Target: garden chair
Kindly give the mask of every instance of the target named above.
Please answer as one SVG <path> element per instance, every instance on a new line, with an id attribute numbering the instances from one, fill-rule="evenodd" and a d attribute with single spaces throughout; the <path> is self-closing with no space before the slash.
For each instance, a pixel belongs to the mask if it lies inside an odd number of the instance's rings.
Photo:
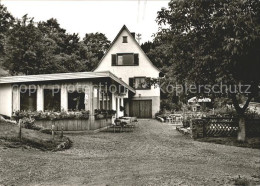
<path id="1" fill-rule="evenodd" d="M 166 119 L 166 123 L 172 123 L 172 117 L 168 116 Z"/>
<path id="2" fill-rule="evenodd" d="M 182 121 L 182 116 L 176 116 L 176 121 L 178 122 Z"/>
<path id="3" fill-rule="evenodd" d="M 171 124 L 175 123 L 175 115 L 174 114 L 170 114 L 168 117 L 167 119 L 166 117 L 166 122 L 168 119 L 168 123 L 172 123 Z"/>

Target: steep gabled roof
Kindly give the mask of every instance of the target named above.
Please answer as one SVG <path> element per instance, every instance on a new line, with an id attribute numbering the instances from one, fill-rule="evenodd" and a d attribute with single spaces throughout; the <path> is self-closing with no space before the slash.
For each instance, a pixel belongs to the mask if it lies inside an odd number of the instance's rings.
<path id="1" fill-rule="evenodd" d="M 130 36 L 132 39 L 133 37 L 133 39 L 135 43 L 143 53 L 148 61 L 149 61 L 154 68 L 160 72 L 161 72 L 151 61 L 145 53 L 139 44 L 133 36 L 129 30 L 126 26 L 127 25 L 123 25 L 123 26 L 115 38 L 111 44 L 109 48 L 104 55 L 97 65 L 92 71 L 95 71 L 101 63 L 110 50 L 113 46 L 114 44 L 117 40 L 123 31 L 126 30 Z"/>

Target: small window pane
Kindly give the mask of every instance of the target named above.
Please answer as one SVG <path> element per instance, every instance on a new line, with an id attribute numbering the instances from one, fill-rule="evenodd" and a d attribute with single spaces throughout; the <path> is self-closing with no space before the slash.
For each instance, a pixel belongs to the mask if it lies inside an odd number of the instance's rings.
<path id="1" fill-rule="evenodd" d="M 127 36 L 123 36 L 123 43 L 127 43 Z"/>
<path id="2" fill-rule="evenodd" d="M 136 89 L 150 89 L 150 87 L 149 83 L 146 82 L 146 77 L 137 77 L 139 78 L 135 78 L 134 87 Z"/>
<path id="3" fill-rule="evenodd" d="M 71 110 L 85 110 L 85 101 L 84 103 L 85 97 L 85 93 L 73 92 L 74 93 L 69 93 L 68 96 L 68 109 Z"/>
<path id="4" fill-rule="evenodd" d="M 54 89 L 45 89 L 44 92 L 44 110 L 53 111 L 60 111 L 61 103 L 61 95 L 60 90 Z"/>
<path id="5" fill-rule="evenodd" d="M 123 56 L 118 56 L 118 65 L 123 65 Z"/>
<path id="6" fill-rule="evenodd" d="M 36 94 L 37 94 L 35 89 L 31 90 L 33 89 L 28 89 L 26 90 L 21 90 L 20 97 L 20 110 L 29 111 L 35 111 L 36 109 L 37 100 L 36 97 L 37 97 Z"/>
<path id="7" fill-rule="evenodd" d="M 133 65 L 134 63 L 134 57 L 131 53 L 130 55 L 124 55 L 123 58 L 123 64 L 126 65 Z"/>

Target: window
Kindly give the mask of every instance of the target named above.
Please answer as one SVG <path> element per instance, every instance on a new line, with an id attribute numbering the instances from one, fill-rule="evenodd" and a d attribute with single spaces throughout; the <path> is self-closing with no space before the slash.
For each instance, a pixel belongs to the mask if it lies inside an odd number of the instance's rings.
<path id="1" fill-rule="evenodd" d="M 112 54 L 112 66 L 138 66 L 139 64 L 139 56 L 138 54 L 128 53 L 121 53 L 117 54 Z"/>
<path id="2" fill-rule="evenodd" d="M 104 92 L 101 92 L 100 95 L 99 100 L 100 98 L 99 102 L 100 100 L 100 109 L 109 110 L 111 108 L 110 101 L 111 99 L 109 94 Z"/>
<path id="3" fill-rule="evenodd" d="M 120 110 L 120 111 L 124 111 L 123 102 L 123 98 L 119 98 L 120 104 L 120 108 L 119 106 Z"/>
<path id="4" fill-rule="evenodd" d="M 129 78 L 129 85 L 138 90 L 138 89 L 140 90 L 145 89 L 143 90 L 147 89 L 151 89 L 150 82 L 150 78 L 144 77 L 136 77 L 134 78 Z"/>
<path id="5" fill-rule="evenodd" d="M 44 110 L 53 111 L 60 111 L 61 103 L 61 96 L 60 89 L 45 89 L 44 92 Z"/>
<path id="6" fill-rule="evenodd" d="M 123 43 L 128 43 L 127 38 L 127 36 L 123 36 Z"/>
<path id="7" fill-rule="evenodd" d="M 85 93 L 74 92 L 72 93 L 68 93 L 68 109 L 71 110 L 85 110 L 85 103 L 84 101 L 85 97 Z"/>
<path id="8" fill-rule="evenodd" d="M 26 90 L 22 89 L 20 93 L 20 110 L 29 111 L 34 111 L 36 110 L 37 98 L 36 100 L 37 95 L 36 97 L 37 94 L 35 89 L 28 89 Z"/>
<path id="9" fill-rule="evenodd" d="M 116 111 L 118 111 L 118 98 L 114 98 L 116 99 Z"/>
<path id="10" fill-rule="evenodd" d="M 118 54 L 117 57 L 117 65 L 134 65 L 134 55 L 132 54 Z"/>

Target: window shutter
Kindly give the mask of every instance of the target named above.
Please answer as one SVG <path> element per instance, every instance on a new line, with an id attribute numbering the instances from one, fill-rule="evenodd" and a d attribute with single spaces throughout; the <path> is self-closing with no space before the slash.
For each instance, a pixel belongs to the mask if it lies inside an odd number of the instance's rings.
<path id="1" fill-rule="evenodd" d="M 112 62 L 112 66 L 116 66 L 116 54 L 112 54 L 111 56 Z"/>
<path id="2" fill-rule="evenodd" d="M 129 78 L 129 86 L 134 87 L 134 78 Z"/>
<path id="3" fill-rule="evenodd" d="M 139 64 L 139 54 L 134 54 L 134 63 L 137 67 Z"/>

